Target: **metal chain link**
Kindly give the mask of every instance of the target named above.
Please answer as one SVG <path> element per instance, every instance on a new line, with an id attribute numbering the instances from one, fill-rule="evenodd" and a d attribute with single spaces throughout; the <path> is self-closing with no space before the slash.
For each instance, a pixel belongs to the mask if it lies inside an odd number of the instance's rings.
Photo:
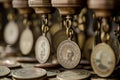
<path id="1" fill-rule="evenodd" d="M 49 29 L 48 24 L 48 16 L 46 15 L 42 15 L 42 33 L 47 33 Z"/>
<path id="2" fill-rule="evenodd" d="M 110 29 L 108 22 L 107 24 L 107 20 L 103 18 L 102 20 L 101 27 L 101 32 L 102 30 L 101 37 L 101 41 L 103 42 L 107 42 L 110 38 L 110 36 L 108 32 L 109 32 L 109 27 Z"/>
<path id="3" fill-rule="evenodd" d="M 73 35 L 72 22 L 71 18 L 72 20 L 71 16 L 66 16 L 66 20 L 65 24 L 66 28 L 66 33 L 69 39 L 70 38 L 71 39 Z"/>

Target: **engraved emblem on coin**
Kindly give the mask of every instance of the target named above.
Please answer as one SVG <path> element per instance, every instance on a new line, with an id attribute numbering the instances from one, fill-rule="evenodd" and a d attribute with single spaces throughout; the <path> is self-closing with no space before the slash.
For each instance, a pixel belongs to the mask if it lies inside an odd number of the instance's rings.
<path id="1" fill-rule="evenodd" d="M 4 37 L 5 41 L 9 44 L 12 44 L 16 43 L 17 40 L 19 35 L 19 30 L 18 25 L 13 21 L 11 21 L 6 25 L 4 33 Z"/>
<path id="2" fill-rule="evenodd" d="M 32 31 L 28 28 L 26 28 L 23 32 L 20 39 L 20 49 L 22 53 L 22 54 L 26 55 L 29 54 L 30 50 L 31 51 L 33 44 L 33 36 Z"/>
<path id="3" fill-rule="evenodd" d="M 97 74 L 101 77 L 107 77 L 112 74 L 113 71 L 115 67 L 116 60 L 115 59 L 115 55 L 111 47 L 105 43 L 101 43 L 97 45 L 96 45 L 92 53 L 91 58 L 91 62 L 93 69 L 95 72 Z"/>
<path id="4" fill-rule="evenodd" d="M 61 43 L 60 44 L 57 50 L 57 54 L 58 62 L 65 68 L 72 68 L 76 67 L 79 63 L 81 57 L 81 53 L 78 45 L 74 42 L 70 40 L 66 40 Z"/>
<path id="5" fill-rule="evenodd" d="M 48 59 L 50 54 L 50 47 L 48 39 L 44 36 L 46 35 L 44 35 L 40 37 L 39 38 L 36 43 L 35 50 L 37 60 L 41 63 L 45 63 Z"/>

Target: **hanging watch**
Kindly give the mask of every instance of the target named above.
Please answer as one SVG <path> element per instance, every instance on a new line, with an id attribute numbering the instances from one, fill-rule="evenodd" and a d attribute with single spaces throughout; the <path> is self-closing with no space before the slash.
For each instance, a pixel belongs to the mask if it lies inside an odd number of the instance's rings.
<path id="1" fill-rule="evenodd" d="M 47 62 L 48 59 L 50 54 L 50 45 L 49 41 L 46 36 L 48 29 L 48 22 L 46 21 L 48 21 L 45 16 L 43 16 L 44 20 L 43 18 L 42 32 L 44 32 L 41 34 L 43 35 L 39 37 L 36 43 L 35 48 L 36 59 L 41 63 L 43 63 Z"/>
<path id="2" fill-rule="evenodd" d="M 66 32 L 69 37 L 67 40 L 61 42 L 57 49 L 57 58 L 59 63 L 65 68 L 70 69 L 74 68 L 79 64 L 81 57 L 81 52 L 79 46 L 73 41 L 72 41 L 70 36 L 72 36 L 73 32 L 71 28 L 71 24 L 70 17 L 69 16 L 65 17 L 69 20 L 67 21 L 66 19 L 66 23 L 68 23 L 68 25 L 66 25 L 67 30 L 66 31 Z"/>
<path id="3" fill-rule="evenodd" d="M 29 28 L 28 26 L 22 33 L 20 39 L 20 49 L 23 55 L 28 55 L 32 49 L 34 41 L 33 33 L 32 32 Z"/>

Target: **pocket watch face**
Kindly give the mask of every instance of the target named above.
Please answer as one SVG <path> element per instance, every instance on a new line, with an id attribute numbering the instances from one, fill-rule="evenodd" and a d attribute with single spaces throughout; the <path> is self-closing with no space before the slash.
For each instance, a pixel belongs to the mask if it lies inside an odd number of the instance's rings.
<path id="1" fill-rule="evenodd" d="M 18 25 L 13 21 L 11 21 L 6 25 L 4 33 L 4 37 L 5 41 L 9 44 L 15 44 L 18 38 L 19 34 L 19 30 Z"/>
<path id="2" fill-rule="evenodd" d="M 58 45 L 57 54 L 57 58 L 59 63 L 65 68 L 72 69 L 70 68 L 75 68 L 79 63 L 81 58 L 81 54 L 79 46 L 74 42 L 70 40 L 66 40 L 62 42 L 61 42 L 59 46 Z"/>
<path id="3" fill-rule="evenodd" d="M 50 53 L 50 45 L 48 39 L 44 36 L 46 35 L 43 35 L 39 37 L 36 43 L 35 50 L 36 57 L 37 59 L 40 63 L 44 63 L 48 60 Z"/>
<path id="4" fill-rule="evenodd" d="M 107 77 L 111 75 L 114 69 L 116 64 L 115 55 L 112 49 L 108 44 L 104 43 L 99 43 L 101 44 L 96 45 L 94 49 L 93 50 L 91 57 L 91 62 L 93 69 L 97 75 L 99 75 L 101 77 Z"/>
<path id="5" fill-rule="evenodd" d="M 29 54 L 33 46 L 34 38 L 33 40 L 33 35 L 32 31 L 28 28 L 26 29 L 25 29 L 21 35 L 20 39 L 20 43 L 19 46 L 20 44 L 20 49 L 22 53 L 22 54 L 26 55 Z"/>

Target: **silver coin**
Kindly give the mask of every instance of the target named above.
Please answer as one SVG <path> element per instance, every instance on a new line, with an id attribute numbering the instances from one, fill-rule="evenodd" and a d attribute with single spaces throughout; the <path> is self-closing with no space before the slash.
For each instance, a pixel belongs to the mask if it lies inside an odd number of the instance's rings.
<path id="1" fill-rule="evenodd" d="M 77 70 L 69 70 L 62 72 L 57 75 L 57 79 L 62 80 L 81 80 L 86 79 L 90 76 L 90 72 L 86 70 L 79 70 L 75 69 Z"/>
<path id="2" fill-rule="evenodd" d="M 47 70 L 47 77 L 53 77 L 57 75 L 57 74 L 61 72 L 58 70 Z"/>
<path id="3" fill-rule="evenodd" d="M 20 49 L 23 55 L 28 55 L 30 52 L 33 46 L 34 41 L 33 36 L 33 35 L 32 31 L 28 28 L 26 28 L 21 35 L 20 40 L 20 44 L 19 42 L 20 48 Z"/>
<path id="4" fill-rule="evenodd" d="M 50 78 L 47 80 L 58 80 L 60 79 L 54 78 Z"/>
<path id="5" fill-rule="evenodd" d="M 99 43 L 101 44 L 96 45 L 94 49 L 93 50 L 91 57 L 91 64 L 94 71 L 98 76 L 103 77 L 107 77 L 111 75 L 115 67 L 116 63 L 115 55 L 112 49 L 108 44 L 104 43 Z"/>
<path id="6" fill-rule="evenodd" d="M 9 44 L 12 44 L 16 43 L 17 40 L 19 35 L 19 30 L 18 25 L 13 21 L 11 21 L 6 25 L 4 33 L 4 37 L 5 41 Z"/>
<path id="7" fill-rule="evenodd" d="M 43 35 L 39 37 L 36 43 L 35 48 L 36 59 L 41 63 L 45 63 L 48 59 L 50 54 L 50 45 L 48 40 L 45 36 L 45 34 L 43 34 Z"/>
<path id="8" fill-rule="evenodd" d="M 58 45 L 57 54 L 58 62 L 65 68 L 72 69 L 70 68 L 74 68 L 79 64 L 81 57 L 81 52 L 79 47 L 75 42 L 68 39 L 69 40 L 66 40 L 60 43 L 59 47 Z"/>
<path id="9" fill-rule="evenodd" d="M 10 73 L 10 69 L 8 67 L 4 66 L 0 66 L 0 77 L 3 77 L 9 74 Z"/>
<path id="10" fill-rule="evenodd" d="M 19 69 L 12 72 L 12 76 L 16 79 L 20 79 L 25 80 L 25 79 L 29 80 L 33 79 L 40 78 L 44 77 L 47 73 L 46 70 L 45 70 L 41 68 L 22 68 L 24 69 Z"/>

